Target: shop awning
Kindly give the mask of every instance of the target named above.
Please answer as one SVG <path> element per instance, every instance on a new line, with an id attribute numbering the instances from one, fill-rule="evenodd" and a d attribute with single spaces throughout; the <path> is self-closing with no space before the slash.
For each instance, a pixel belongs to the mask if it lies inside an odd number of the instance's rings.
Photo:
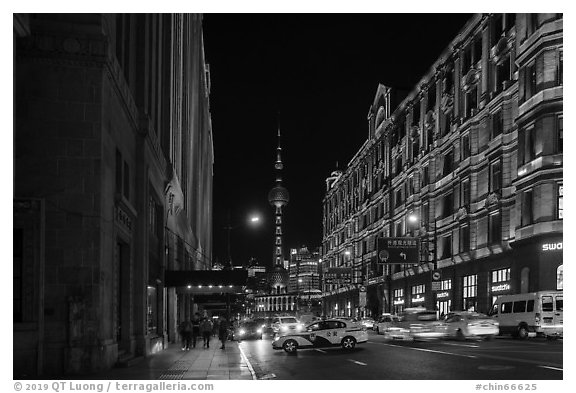
<path id="1" fill-rule="evenodd" d="M 246 285 L 248 276 L 247 271 L 243 270 L 188 270 L 190 271 L 180 270 L 176 271 L 168 270 L 165 273 L 165 278 L 164 282 L 166 287 L 182 287 L 194 293 L 237 293 L 243 290 Z"/>

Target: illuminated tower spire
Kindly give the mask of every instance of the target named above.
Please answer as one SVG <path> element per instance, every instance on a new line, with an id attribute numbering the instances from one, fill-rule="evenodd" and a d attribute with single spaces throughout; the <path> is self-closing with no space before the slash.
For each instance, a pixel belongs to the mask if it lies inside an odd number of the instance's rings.
<path id="1" fill-rule="evenodd" d="M 283 262 L 282 223 L 282 207 L 288 204 L 289 200 L 289 194 L 287 189 L 282 186 L 282 176 L 281 172 L 283 168 L 281 153 L 282 150 L 280 140 L 281 135 L 279 127 L 278 130 L 278 139 L 277 156 L 275 164 L 276 174 L 276 186 L 269 191 L 268 199 L 270 204 L 275 207 L 275 233 L 274 256 L 274 266 L 282 266 Z"/>

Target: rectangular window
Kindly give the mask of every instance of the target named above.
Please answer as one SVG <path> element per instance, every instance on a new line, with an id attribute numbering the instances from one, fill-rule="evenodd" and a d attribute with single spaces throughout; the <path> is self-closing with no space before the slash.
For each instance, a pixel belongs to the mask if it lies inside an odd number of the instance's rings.
<path id="1" fill-rule="evenodd" d="M 468 225 L 459 228 L 459 252 L 466 252 L 470 250 L 470 229 Z"/>
<path id="2" fill-rule="evenodd" d="M 412 125 L 418 125 L 420 120 L 420 101 L 415 102 L 413 108 L 412 113 Z"/>
<path id="3" fill-rule="evenodd" d="M 558 187 L 558 203 L 557 201 L 558 207 L 558 219 L 562 220 L 563 218 L 563 184 L 559 184 Z"/>
<path id="4" fill-rule="evenodd" d="M 526 66 L 525 77 L 525 82 L 524 80 L 525 87 L 524 92 L 525 90 L 525 100 L 527 100 L 533 96 L 536 92 L 537 79 L 536 72 L 536 65 L 534 61 L 532 63 Z"/>
<path id="5" fill-rule="evenodd" d="M 489 192 L 496 192 L 500 190 L 502 185 L 502 174 L 501 161 L 497 160 L 490 164 L 490 187 Z"/>
<path id="6" fill-rule="evenodd" d="M 452 289 L 451 282 L 452 281 L 451 279 L 441 280 L 441 290 L 448 290 Z"/>
<path id="7" fill-rule="evenodd" d="M 534 139 L 535 129 L 534 125 L 520 132 L 520 144 L 519 148 L 522 151 L 519 151 L 521 160 L 520 159 L 521 164 L 525 164 L 531 162 L 536 156 Z"/>
<path id="8" fill-rule="evenodd" d="M 469 134 L 467 134 L 461 137 L 461 160 L 464 160 L 470 157 L 471 153 L 470 138 Z"/>
<path id="9" fill-rule="evenodd" d="M 497 283 L 510 281 L 510 268 L 504 268 L 506 269 L 501 269 L 492 271 L 492 283 Z"/>
<path id="10" fill-rule="evenodd" d="M 465 113 L 467 118 L 472 116 L 476 113 L 477 105 L 477 89 L 478 88 L 474 87 L 467 93 L 466 94 L 466 111 Z"/>
<path id="11" fill-rule="evenodd" d="M 556 152 L 559 153 L 563 153 L 563 116 L 559 116 L 557 119 L 557 147 Z"/>
<path id="12" fill-rule="evenodd" d="M 441 238 L 442 246 L 442 253 L 440 257 L 441 259 L 450 258 L 451 258 L 453 254 L 452 251 L 452 237 L 453 236 L 449 235 Z"/>
<path id="13" fill-rule="evenodd" d="M 500 110 L 492 114 L 492 127 L 490 139 L 492 139 L 502 134 L 503 130 L 503 120 L 502 111 Z"/>
<path id="14" fill-rule="evenodd" d="M 427 102 L 426 111 L 433 110 L 435 109 L 436 103 L 436 82 L 434 79 L 430 85 L 429 89 L 428 90 L 428 98 Z"/>
<path id="15" fill-rule="evenodd" d="M 454 209 L 453 204 L 453 194 L 454 193 L 450 192 L 443 196 L 442 201 L 442 218 L 445 218 L 453 214 Z"/>
<path id="16" fill-rule="evenodd" d="M 488 240 L 489 244 L 492 244 L 501 242 L 502 238 L 501 218 L 500 213 L 496 213 L 498 214 L 493 214 L 489 216 L 489 227 Z"/>
<path id="17" fill-rule="evenodd" d="M 429 176 L 429 168 L 428 166 L 424 166 L 422 169 L 422 182 L 421 186 L 424 187 L 428 185 L 430 181 Z"/>
<path id="18" fill-rule="evenodd" d="M 123 193 L 124 197 L 128 200 L 130 199 L 130 173 L 129 166 L 127 162 L 124 162 L 123 184 Z"/>
<path id="19" fill-rule="evenodd" d="M 476 302 L 477 292 L 477 275 L 463 276 L 463 284 L 462 289 L 464 310 L 472 311 L 476 311 L 477 306 Z"/>
<path id="20" fill-rule="evenodd" d="M 460 187 L 461 197 L 461 206 L 467 207 L 470 203 L 471 194 L 470 187 L 470 178 L 465 178 L 461 183 L 461 189 Z"/>
<path id="21" fill-rule="evenodd" d="M 444 154 L 443 167 L 443 176 L 446 176 L 452 173 L 454 164 L 454 154 L 452 150 L 450 150 L 450 151 Z"/>
<path id="22" fill-rule="evenodd" d="M 504 314 L 505 313 L 511 313 L 512 311 L 512 302 L 505 302 L 501 304 L 501 306 L 500 313 Z"/>
<path id="23" fill-rule="evenodd" d="M 524 313 L 526 309 L 526 301 L 515 301 L 513 304 L 513 308 L 512 312 L 515 313 Z"/>
<path id="24" fill-rule="evenodd" d="M 528 300 L 527 305 L 527 310 L 525 311 L 529 312 L 533 312 L 534 310 L 534 300 Z"/>
<path id="25" fill-rule="evenodd" d="M 533 190 L 528 190 L 522 193 L 521 210 L 521 226 L 525 226 L 529 225 L 533 223 Z"/>
<path id="26" fill-rule="evenodd" d="M 553 312 L 554 310 L 554 305 L 552 296 L 542 296 L 542 311 L 545 312 Z"/>
<path id="27" fill-rule="evenodd" d="M 425 226 L 428 226 L 429 220 L 429 203 L 423 203 L 421 209 L 422 221 Z"/>

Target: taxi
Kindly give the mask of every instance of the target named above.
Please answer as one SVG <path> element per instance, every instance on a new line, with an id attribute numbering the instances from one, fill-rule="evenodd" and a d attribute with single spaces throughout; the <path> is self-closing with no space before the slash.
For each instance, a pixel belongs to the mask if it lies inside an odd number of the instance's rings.
<path id="1" fill-rule="evenodd" d="M 272 348 L 278 350 L 283 349 L 288 353 L 294 353 L 299 349 L 310 348 L 341 347 L 346 350 L 354 349 L 357 344 L 364 343 L 368 341 L 368 334 L 365 327 L 359 323 L 355 322 L 337 319 L 329 319 L 309 324 L 302 332 L 296 333 L 290 333 L 276 337 L 272 343 Z"/>

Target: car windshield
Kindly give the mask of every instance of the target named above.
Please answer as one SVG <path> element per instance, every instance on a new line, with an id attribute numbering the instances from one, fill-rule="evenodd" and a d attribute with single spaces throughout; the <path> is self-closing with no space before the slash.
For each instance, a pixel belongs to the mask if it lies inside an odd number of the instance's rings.
<path id="1" fill-rule="evenodd" d="M 281 323 L 297 323 L 298 321 L 294 318 L 290 317 L 292 318 L 282 318 L 280 319 Z"/>
<path id="2" fill-rule="evenodd" d="M 253 328 L 259 327 L 261 324 L 256 323 L 258 322 L 246 322 L 241 324 L 241 327 L 246 328 L 252 329 Z"/>

